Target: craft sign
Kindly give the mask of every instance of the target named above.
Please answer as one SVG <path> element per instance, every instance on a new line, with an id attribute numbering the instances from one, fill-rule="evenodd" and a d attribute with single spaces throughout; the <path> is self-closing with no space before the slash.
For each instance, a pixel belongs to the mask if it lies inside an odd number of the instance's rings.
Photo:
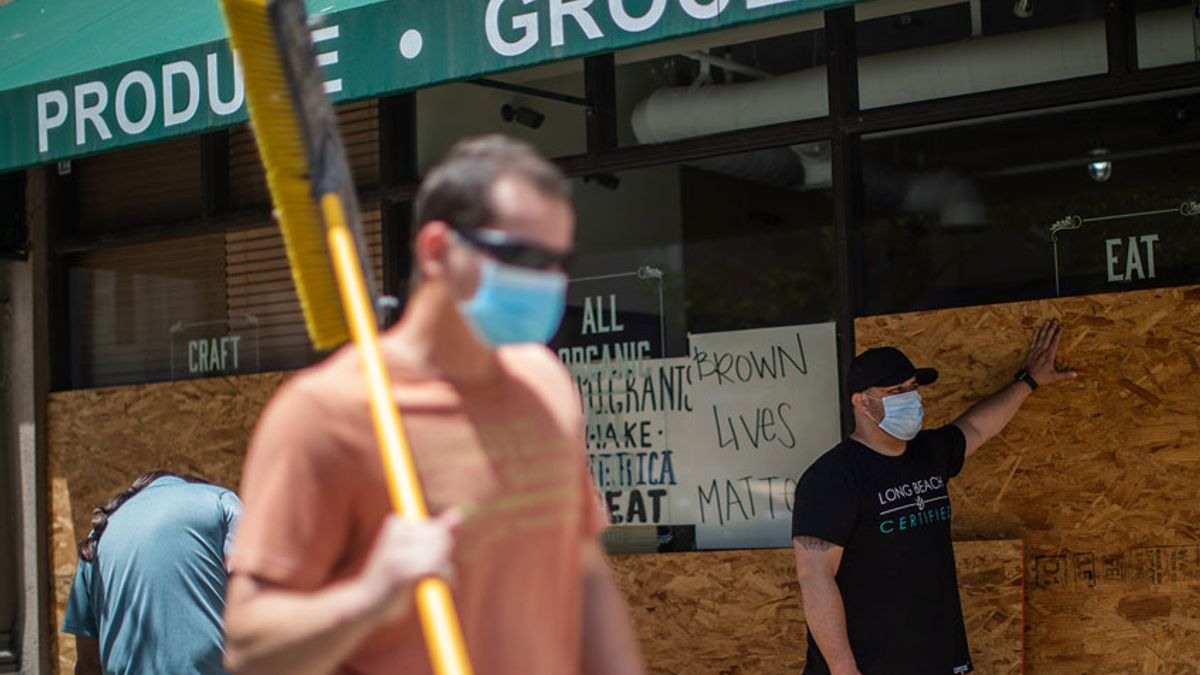
<path id="1" fill-rule="evenodd" d="M 614 525 L 694 525 L 699 548 L 786 546 L 789 540 L 792 500 L 797 480 L 810 463 L 838 442 L 840 436 L 835 328 L 833 323 L 696 335 L 690 336 L 688 357 L 570 365 L 586 412 L 586 440 L 590 469 Z"/>
<path id="2" fill-rule="evenodd" d="M 256 317 L 247 315 L 239 317 L 191 322 L 178 321 L 170 327 L 170 370 L 172 379 L 204 377 L 258 372 L 260 368 L 259 323 Z"/>
<path id="3" fill-rule="evenodd" d="M 239 351 L 242 336 L 236 335 L 189 340 L 187 345 L 188 359 L 188 373 L 193 374 L 220 373 L 239 370 L 241 361 Z"/>

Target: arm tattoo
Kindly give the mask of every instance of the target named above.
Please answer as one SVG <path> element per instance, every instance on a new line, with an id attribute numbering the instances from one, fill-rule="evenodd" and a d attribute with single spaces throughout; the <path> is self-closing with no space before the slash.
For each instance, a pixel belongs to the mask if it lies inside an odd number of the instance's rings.
<path id="1" fill-rule="evenodd" d="M 807 550 L 826 551 L 832 548 L 833 544 L 825 540 L 814 537 L 806 536 L 799 536 L 794 539 L 801 547 Z"/>

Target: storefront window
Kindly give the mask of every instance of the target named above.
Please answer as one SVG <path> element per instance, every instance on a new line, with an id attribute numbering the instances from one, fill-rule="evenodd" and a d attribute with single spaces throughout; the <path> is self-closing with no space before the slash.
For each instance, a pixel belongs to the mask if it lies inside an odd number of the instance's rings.
<path id="1" fill-rule="evenodd" d="M 1103 0 L 1080 0 L 1072 2 L 977 2 L 941 3 L 878 1 L 856 5 L 859 87 L 861 107 L 867 109 L 1106 73 L 1108 67 Z"/>
<path id="2" fill-rule="evenodd" d="M 814 143 L 581 178 L 576 182 L 577 255 L 570 272 L 567 316 L 553 346 L 575 375 L 588 415 L 587 441 L 592 472 L 616 526 L 608 536 L 612 550 L 666 550 L 787 545 L 794 482 L 810 461 L 835 443 L 839 432 L 834 315 L 836 300 L 828 144 Z"/>
<path id="3" fill-rule="evenodd" d="M 248 124 L 228 131 L 228 210 L 239 213 L 262 212 L 263 225 L 208 235 L 98 248 L 67 258 L 69 305 L 69 386 L 78 388 L 295 369 L 310 364 L 320 356 L 311 351 L 279 228 L 265 220 L 271 201 L 259 155 Z M 189 137 L 87 158 L 74 163 L 79 199 L 78 233 L 103 234 L 164 227 L 198 218 L 203 214 L 205 179 L 200 137 Z M 367 100 L 336 106 L 339 128 L 358 192 L 368 193 L 379 186 L 379 126 L 377 101 Z M 377 198 L 362 204 L 363 223 L 378 288 L 382 264 L 380 215 Z"/>
<path id="4" fill-rule="evenodd" d="M 72 161 L 68 169 L 77 183 L 79 221 L 73 225 L 76 234 L 104 234 L 126 231 L 199 217 L 203 212 L 201 138 L 193 136 L 113 152 Z"/>
<path id="5" fill-rule="evenodd" d="M 621 146 L 666 142 L 736 130 L 827 116 L 828 108 L 823 21 L 823 13 L 815 12 L 744 27 L 625 50 L 616 54 L 616 73 L 618 138 Z"/>
<path id="6" fill-rule="evenodd" d="M 586 151 L 586 106 L 582 104 L 585 95 L 582 59 L 515 71 L 488 78 L 493 85 L 462 83 L 427 88 L 417 92 L 417 157 L 419 170 L 422 175 L 445 155 L 450 146 L 462 138 L 489 133 L 502 133 L 530 142 L 549 158 L 581 154 Z M 528 91 L 521 92 L 502 88 L 507 85 Z"/>
<path id="7" fill-rule="evenodd" d="M 1137 23 L 1138 61 L 1139 68 L 1147 69 L 1162 66 L 1194 62 L 1200 59 L 1200 15 L 1191 0 L 1136 0 Z"/>
<path id="8" fill-rule="evenodd" d="M 373 99 L 336 106 L 340 132 L 357 191 L 361 192 L 379 187 L 380 181 L 379 164 L 379 123 L 378 102 Z M 268 206 L 272 202 L 253 133 L 248 123 L 229 130 L 230 206 L 236 210 Z"/>
<path id="9" fill-rule="evenodd" d="M 220 234 L 102 249 L 77 256 L 69 268 L 71 367 L 71 386 L 77 388 L 255 373 L 304 367 L 320 356 L 311 350 L 280 232 L 272 225 Z M 381 271 L 380 211 L 369 207 L 364 213 L 364 224 L 377 285 Z"/>
<path id="10" fill-rule="evenodd" d="M 1200 208 L 1194 168 L 1200 160 L 1200 125 L 1192 120 L 1200 111 L 1200 99 L 1190 96 L 1093 107 L 869 137 L 863 141 L 864 227 L 855 264 L 859 272 L 857 307 L 861 315 L 1185 284 L 1200 281 Z"/>

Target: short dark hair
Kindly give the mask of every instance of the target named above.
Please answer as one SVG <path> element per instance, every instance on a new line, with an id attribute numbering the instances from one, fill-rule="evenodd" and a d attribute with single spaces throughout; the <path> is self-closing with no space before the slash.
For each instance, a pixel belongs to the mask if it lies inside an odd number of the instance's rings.
<path id="1" fill-rule="evenodd" d="M 568 201 L 571 197 L 571 184 L 559 168 L 541 156 L 531 144 L 499 134 L 493 134 L 462 140 L 455 144 L 444 158 L 423 180 L 414 202 L 414 224 L 418 227 L 432 221 L 442 221 L 454 228 L 468 230 L 489 226 L 495 218 L 491 202 L 491 188 L 501 178 L 514 177 L 525 181 L 546 195 Z"/>

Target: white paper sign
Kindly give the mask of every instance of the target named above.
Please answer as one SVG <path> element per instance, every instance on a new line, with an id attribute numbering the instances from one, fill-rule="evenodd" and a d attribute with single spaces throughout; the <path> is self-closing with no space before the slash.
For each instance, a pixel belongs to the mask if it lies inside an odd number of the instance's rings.
<path id="1" fill-rule="evenodd" d="M 614 525 L 695 525 L 699 549 L 787 546 L 790 538 L 791 509 L 796 480 L 813 461 L 840 440 L 835 324 L 824 324 L 694 335 L 690 339 L 690 357 L 684 358 L 572 366 L 588 418 L 587 443 L 592 474 L 604 496 Z"/>

